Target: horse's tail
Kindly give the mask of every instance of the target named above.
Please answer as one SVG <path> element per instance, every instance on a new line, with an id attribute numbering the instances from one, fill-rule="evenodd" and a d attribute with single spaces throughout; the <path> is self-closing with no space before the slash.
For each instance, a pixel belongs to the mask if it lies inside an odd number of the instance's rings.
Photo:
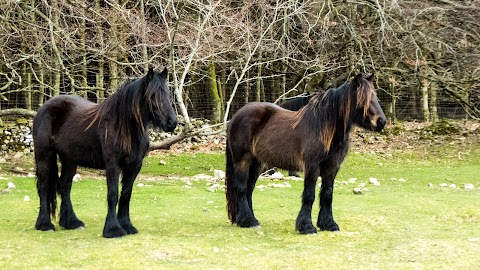
<path id="1" fill-rule="evenodd" d="M 49 206 L 48 208 L 51 215 L 52 219 L 55 219 L 56 215 L 57 203 L 57 184 L 59 179 L 58 172 L 58 167 L 56 155 L 54 155 L 50 162 L 51 166 L 50 171 L 50 176 L 48 180 L 47 199 L 48 204 Z"/>
<path id="2" fill-rule="evenodd" d="M 226 144 L 226 169 L 225 174 L 226 196 L 227 204 L 228 216 L 232 223 L 236 222 L 237 209 L 238 205 L 237 200 L 238 202 L 237 193 L 235 179 L 234 174 L 235 176 L 235 171 L 233 162 L 232 157 L 233 154 L 227 137 Z"/>

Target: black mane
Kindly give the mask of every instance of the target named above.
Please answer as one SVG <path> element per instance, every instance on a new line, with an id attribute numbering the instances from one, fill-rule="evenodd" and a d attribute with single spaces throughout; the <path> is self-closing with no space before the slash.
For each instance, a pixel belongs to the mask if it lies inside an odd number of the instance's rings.
<path id="1" fill-rule="evenodd" d="M 295 126 L 301 121 L 305 121 L 310 127 L 320 133 L 320 136 L 328 152 L 334 135 L 337 134 L 342 138 L 346 138 L 345 134 L 350 130 L 353 122 L 352 116 L 356 109 L 361 107 L 368 108 L 371 98 L 374 93 L 372 85 L 368 80 L 361 78 L 359 82 L 355 79 L 336 88 L 330 89 L 323 93 L 316 93 L 305 106 L 301 109 Z"/>
<path id="2" fill-rule="evenodd" d="M 146 130 L 147 124 L 153 120 L 149 118 L 149 112 L 153 111 L 154 106 L 158 107 L 161 103 L 160 99 L 162 95 L 159 93 L 167 93 L 165 81 L 157 71 L 154 71 L 152 76 L 147 75 L 140 78 L 127 80 L 118 90 L 107 98 L 101 103 L 93 107 L 88 113 L 89 117 L 93 117 L 88 128 L 95 124 L 101 125 L 106 124 L 105 128 L 109 129 L 108 134 L 112 134 L 114 140 L 121 138 L 120 143 L 123 149 L 130 151 L 131 147 L 130 143 L 133 134 L 145 134 Z"/>

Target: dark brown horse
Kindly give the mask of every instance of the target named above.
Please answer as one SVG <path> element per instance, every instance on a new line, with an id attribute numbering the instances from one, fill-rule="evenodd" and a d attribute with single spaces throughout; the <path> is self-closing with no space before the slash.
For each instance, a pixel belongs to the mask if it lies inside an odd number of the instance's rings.
<path id="1" fill-rule="evenodd" d="M 312 223 L 311 216 L 312 205 L 315 199 L 315 189 L 317 178 L 321 175 L 322 183 L 320 194 L 320 211 L 316 225 L 322 230 L 335 231 L 340 229 L 333 219 L 332 210 L 333 186 L 335 177 L 349 149 L 349 135 L 353 124 L 369 130 L 381 131 L 386 123 L 386 118 L 379 104 L 373 84 L 373 75 L 367 78 L 357 75 L 351 82 L 312 97 L 308 104 L 298 111 L 290 111 L 269 103 L 252 102 L 241 108 L 232 118 L 227 129 L 226 166 L 226 191 L 228 214 L 231 221 L 241 227 L 255 227 L 260 225 L 254 214 L 252 204 L 252 194 L 260 172 L 259 168 L 262 163 L 289 170 L 303 170 L 305 174 L 301 209 L 296 221 L 296 230 L 304 234 L 317 233 Z"/>
<path id="2" fill-rule="evenodd" d="M 134 181 L 141 168 L 144 157 L 147 153 L 149 142 L 147 126 L 151 124 L 155 127 L 168 132 L 173 131 L 177 124 L 176 114 L 172 107 L 166 81 L 167 73 L 165 68 L 161 74 L 150 68 L 146 76 L 126 83 L 112 95 L 98 105 L 77 96 L 69 95 L 57 96 L 47 101 L 38 111 L 33 124 L 33 134 L 38 194 L 40 198 L 40 208 L 35 228 L 43 231 L 54 230 L 50 215 L 55 216 L 57 191 L 61 197 L 59 225 L 67 229 L 83 228 L 85 223 L 77 218 L 73 210 L 70 195 L 72 180 L 79 166 L 106 170 L 108 205 L 108 211 L 102 236 L 109 238 L 138 233 L 130 220 L 129 205 Z M 118 199 L 119 174 L 122 173 L 122 187 L 120 199 Z M 61 163 L 61 173 L 59 178 L 58 171 L 57 156 Z M 118 201 L 118 215 L 116 210 Z"/>

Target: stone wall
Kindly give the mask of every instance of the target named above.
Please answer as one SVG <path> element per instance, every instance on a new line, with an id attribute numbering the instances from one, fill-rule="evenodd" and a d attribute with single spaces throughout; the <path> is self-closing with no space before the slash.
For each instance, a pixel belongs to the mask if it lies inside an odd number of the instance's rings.
<path id="1" fill-rule="evenodd" d="M 33 154 L 33 145 L 32 126 L 33 120 L 28 120 L 24 118 L 20 118 L 15 120 L 9 121 L 4 121 L 0 122 L 0 155 L 5 156 L 3 155 L 21 152 L 25 154 Z"/>
<path id="2" fill-rule="evenodd" d="M 14 155 L 18 153 L 22 153 L 26 155 L 33 155 L 33 151 L 34 147 L 33 142 L 32 129 L 33 119 L 18 118 L 0 122 L 0 156 L 10 155 Z M 203 145 L 218 145 L 219 149 L 224 141 L 221 135 L 213 137 L 202 135 L 187 138 L 183 141 L 176 144 L 174 149 L 181 150 L 194 150 L 201 149 Z M 149 131 L 151 141 L 162 141 L 171 137 L 181 132 L 184 126 L 183 119 L 179 116 L 179 125 L 172 135 L 172 133 L 158 132 L 157 130 L 151 129 Z M 203 119 L 192 119 L 191 122 L 194 130 L 205 129 L 208 133 L 209 120 Z"/>

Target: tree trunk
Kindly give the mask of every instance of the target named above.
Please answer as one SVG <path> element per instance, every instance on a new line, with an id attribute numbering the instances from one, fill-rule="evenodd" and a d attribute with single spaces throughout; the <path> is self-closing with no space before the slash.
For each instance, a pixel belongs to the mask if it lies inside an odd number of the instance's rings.
<path id="1" fill-rule="evenodd" d="M 257 71 L 256 88 L 256 102 L 261 101 L 262 97 L 262 81 L 261 77 L 262 73 L 262 67 L 263 66 L 259 65 L 257 67 Z"/>
<path id="2" fill-rule="evenodd" d="M 437 83 L 433 82 L 432 82 L 430 86 L 430 121 L 434 123 L 438 121 L 437 98 L 437 95 L 438 87 Z"/>
<path id="3" fill-rule="evenodd" d="M 428 100 L 429 100 L 428 97 L 429 97 L 428 92 L 430 83 L 429 82 L 426 78 L 422 78 L 421 81 L 421 86 L 420 90 L 421 100 L 422 116 L 424 121 L 428 121 L 430 120 L 430 116 Z"/>
<path id="4" fill-rule="evenodd" d="M 213 111 L 212 120 L 215 123 L 219 123 L 221 120 L 221 101 L 217 85 L 216 73 L 214 60 L 212 59 L 210 63 L 210 76 L 211 88 L 210 86 L 211 98 L 213 107 Z"/>
<path id="5" fill-rule="evenodd" d="M 25 73 L 27 77 L 26 80 L 26 84 L 25 103 L 25 108 L 28 110 L 32 110 L 32 83 L 32 74 L 31 72 L 27 72 L 26 67 L 27 63 L 24 63 L 24 75 Z"/>
<path id="6" fill-rule="evenodd" d="M 396 106 L 397 96 L 396 86 L 397 88 L 395 77 L 391 76 L 389 80 L 389 86 L 390 90 L 391 100 L 389 103 L 388 112 L 389 115 L 388 115 L 392 124 L 396 123 L 397 119 L 396 114 Z"/>
<path id="7" fill-rule="evenodd" d="M 82 15 L 81 21 L 80 40 L 82 53 L 82 57 L 81 62 L 82 60 L 81 71 L 81 88 L 82 88 L 78 94 L 86 98 L 88 97 L 87 92 L 88 83 L 87 78 L 87 60 L 86 39 L 86 30 L 87 32 L 86 25 L 85 14 L 85 10 L 82 6 L 82 10 L 81 12 L 83 16 Z"/>
<path id="8" fill-rule="evenodd" d="M 103 54 L 98 54 L 98 67 L 96 77 L 96 85 L 97 89 L 96 92 L 97 102 L 101 102 L 104 98 L 105 97 L 104 78 L 104 58 Z M 103 49 L 105 45 L 104 42 L 104 35 L 103 28 L 102 24 L 103 20 L 100 15 L 96 18 L 100 21 L 96 24 L 97 39 L 100 49 L 104 50 Z M 100 2 L 103 0 L 96 0 L 95 2 L 95 6 L 97 10 L 100 10 Z"/>
<path id="9" fill-rule="evenodd" d="M 142 23 L 141 28 L 141 38 L 142 46 L 141 44 L 142 56 L 142 61 L 145 74 L 148 70 L 149 64 L 148 53 L 148 49 L 146 43 L 146 35 L 145 30 L 147 26 L 146 25 L 147 23 L 145 19 L 145 5 L 144 0 L 140 0 L 139 2 L 140 6 L 140 15 Z"/>
<path id="10" fill-rule="evenodd" d="M 60 94 L 61 80 L 61 63 L 59 63 L 60 59 L 57 58 L 59 57 L 54 57 L 54 62 L 53 81 L 53 85 L 52 96 L 57 96 Z M 57 0 L 52 0 L 51 3 L 51 19 L 53 24 L 58 25 L 59 19 Z M 50 33 L 52 41 L 53 42 L 55 42 L 55 37 L 53 33 L 53 27 L 54 26 L 50 25 Z M 52 48 L 53 51 L 56 48 Z"/>
<path id="11" fill-rule="evenodd" d="M 45 86 L 45 77 L 43 68 L 40 64 L 38 67 L 38 78 L 39 82 L 37 99 L 36 100 L 35 105 L 38 107 L 42 106 L 44 102 L 45 98 L 45 96 L 47 96 L 46 90 L 44 84 Z"/>

